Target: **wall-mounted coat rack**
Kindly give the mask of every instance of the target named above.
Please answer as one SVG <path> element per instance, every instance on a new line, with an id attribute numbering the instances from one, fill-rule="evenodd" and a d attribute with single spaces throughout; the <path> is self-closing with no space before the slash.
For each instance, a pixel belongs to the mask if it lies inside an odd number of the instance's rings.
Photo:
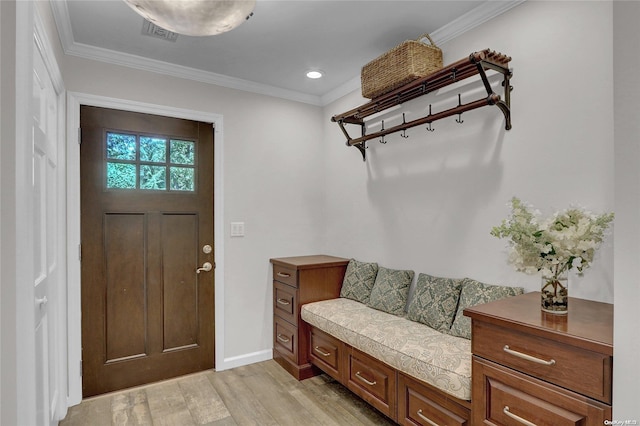
<path id="1" fill-rule="evenodd" d="M 489 105 L 495 105 L 503 112 L 505 119 L 505 130 L 511 130 L 510 96 L 512 88 L 510 84 L 511 72 L 507 66 L 512 57 L 490 50 L 486 49 L 479 52 L 474 52 L 466 58 L 449 65 L 425 77 L 418 79 L 379 97 L 357 108 L 344 113 L 333 116 L 331 120 L 337 122 L 347 139 L 347 146 L 354 146 L 360 150 L 365 161 L 366 159 L 366 144 L 368 140 L 379 138 L 382 143 L 386 143 L 385 136 L 403 130 L 402 136 L 406 138 L 406 129 L 421 125 L 428 124 L 427 131 L 433 131 L 432 122 L 455 115 L 459 115 L 455 122 L 462 123 L 462 113 Z M 403 113 L 403 123 L 388 128 L 384 128 L 384 120 L 379 131 L 366 135 L 366 129 L 365 118 L 454 83 L 471 77 L 479 74 L 488 96 L 462 105 L 460 95 L 458 95 L 458 106 L 436 113 L 432 113 L 430 104 L 428 115 L 411 121 L 406 121 Z M 503 74 L 504 101 L 498 94 L 494 93 L 487 76 L 487 69 Z M 345 128 L 346 124 L 361 126 L 361 136 L 356 138 L 351 137 Z"/>

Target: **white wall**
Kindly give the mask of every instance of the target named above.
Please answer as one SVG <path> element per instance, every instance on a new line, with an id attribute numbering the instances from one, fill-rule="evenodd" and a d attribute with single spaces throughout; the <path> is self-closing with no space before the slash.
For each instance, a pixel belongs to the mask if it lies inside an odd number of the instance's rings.
<path id="1" fill-rule="evenodd" d="M 638 221 L 640 214 L 640 171 L 638 165 L 640 158 L 640 146 L 639 142 L 640 130 L 640 87 L 637 80 L 637 70 L 640 66 L 640 59 L 637 54 L 640 47 L 640 33 L 637 27 L 640 17 L 640 2 L 614 2 L 614 29 L 613 34 L 615 113 L 615 184 L 616 221 L 614 321 L 615 325 L 614 338 L 614 418 L 619 420 L 632 419 L 640 420 L 638 404 L 640 399 L 637 389 L 640 382 L 640 371 L 638 364 L 640 349 L 640 338 L 637 331 L 638 321 L 637 309 L 640 304 L 640 227 Z"/>
<path id="2" fill-rule="evenodd" d="M 576 203 L 596 212 L 614 211 L 613 185 L 612 6 L 611 2 L 527 2 L 443 45 L 445 65 L 466 57 L 472 52 L 488 48 L 505 53 L 513 57 L 512 130 L 504 131 L 504 118 L 497 107 L 486 107 L 463 114 L 464 124 L 457 124 L 454 116 L 434 123 L 435 132 L 427 132 L 423 126 L 408 130 L 409 139 L 403 140 L 399 134 L 388 136 L 386 145 L 370 140 L 367 163 L 362 163 L 357 149 L 344 147 L 345 140 L 337 125 L 329 122 L 330 116 L 353 108 L 364 101 L 358 93 L 353 93 L 324 108 L 328 229 L 326 235 L 327 252 L 377 262 L 387 267 L 406 268 L 441 276 L 474 278 L 489 283 L 524 286 L 527 291 L 540 290 L 540 278 L 516 272 L 507 262 L 505 242 L 489 235 L 490 230 L 509 214 L 507 204 L 512 196 L 518 196 L 548 214 Z M 613 239 L 610 235 L 598 253 L 594 266 L 581 277 L 570 277 L 571 296 L 613 302 Z M 470 84 L 466 81 L 453 89 L 448 88 L 405 104 L 401 110 L 386 115 L 385 128 L 402 121 L 401 111 L 407 112 L 407 121 L 421 116 L 433 102 L 433 113 L 458 105 L 457 93 L 461 93 L 463 103 L 487 96 L 479 82 Z M 497 93 L 502 94 L 499 80 L 494 80 Z"/>
<path id="3" fill-rule="evenodd" d="M 321 175 L 321 147 L 322 117 L 320 108 L 307 105 L 150 73 L 73 57 L 64 57 L 62 66 L 65 84 L 69 91 L 224 115 L 224 213 L 225 223 L 224 283 L 215 283 L 224 286 L 225 329 L 216 332 L 224 332 L 225 342 L 223 359 L 231 359 L 259 352 L 269 355 L 272 344 L 272 301 L 269 257 L 316 253 L 321 247 L 321 231 L 325 223 L 323 216 L 324 197 Z M 230 239 L 228 223 L 243 220 L 246 225 L 246 237 Z"/>

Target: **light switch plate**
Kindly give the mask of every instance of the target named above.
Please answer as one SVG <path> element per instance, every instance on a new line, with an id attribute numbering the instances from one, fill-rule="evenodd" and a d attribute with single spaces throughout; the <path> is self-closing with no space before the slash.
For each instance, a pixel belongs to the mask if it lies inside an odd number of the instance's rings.
<path id="1" fill-rule="evenodd" d="M 245 235 L 245 223 L 243 222 L 231 222 L 231 226 L 230 235 L 232 237 L 244 237 Z"/>

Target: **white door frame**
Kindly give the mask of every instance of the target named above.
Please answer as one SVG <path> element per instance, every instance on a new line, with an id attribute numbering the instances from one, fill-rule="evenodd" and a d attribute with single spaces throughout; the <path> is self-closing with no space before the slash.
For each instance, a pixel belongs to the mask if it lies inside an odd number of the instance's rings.
<path id="1" fill-rule="evenodd" d="M 85 105 L 166 116 L 204 122 L 211 122 L 214 126 L 214 218 L 215 288 L 215 360 L 216 371 L 226 369 L 224 357 L 224 247 L 223 164 L 223 115 L 213 113 L 183 109 L 74 92 L 67 92 L 67 225 L 68 256 L 68 331 L 69 347 L 68 351 L 69 371 L 69 406 L 76 405 L 82 401 L 81 352 L 81 265 L 79 257 L 80 237 L 80 150 L 79 139 L 80 117 L 80 106 Z"/>

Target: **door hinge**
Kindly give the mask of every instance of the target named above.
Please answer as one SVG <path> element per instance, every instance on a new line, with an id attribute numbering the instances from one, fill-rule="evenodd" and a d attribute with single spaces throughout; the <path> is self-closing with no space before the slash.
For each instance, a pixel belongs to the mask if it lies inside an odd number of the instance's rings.
<path id="1" fill-rule="evenodd" d="M 81 261 L 82 259 L 82 247 L 80 243 L 78 246 L 78 260 Z"/>
<path id="2" fill-rule="evenodd" d="M 81 128 L 78 128 L 78 143 L 80 146 L 81 142 L 81 138 L 82 140 L 81 135 L 82 135 Z"/>
<path id="3" fill-rule="evenodd" d="M 79 363 L 80 367 L 80 375 L 82 378 L 83 374 L 83 363 L 81 359 Z"/>

